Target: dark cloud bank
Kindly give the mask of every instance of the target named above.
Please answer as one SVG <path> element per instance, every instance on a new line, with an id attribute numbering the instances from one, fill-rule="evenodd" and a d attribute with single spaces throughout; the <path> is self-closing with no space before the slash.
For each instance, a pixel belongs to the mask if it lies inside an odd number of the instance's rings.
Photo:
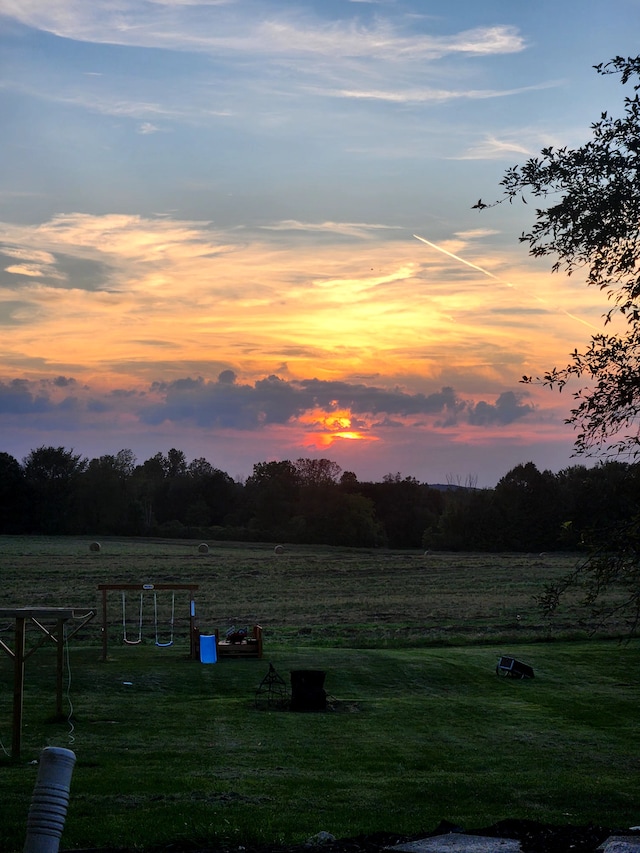
<path id="1" fill-rule="evenodd" d="M 495 402 L 482 401 L 475 403 L 461 399 L 450 386 L 430 394 L 410 394 L 399 388 L 387 389 L 371 385 L 313 379 L 298 381 L 288 381 L 273 375 L 249 384 L 239 383 L 233 371 L 225 370 L 214 381 L 197 378 L 185 378 L 169 382 L 155 382 L 151 388 L 151 395 L 112 392 L 109 396 L 98 399 L 73 379 L 64 377 L 38 382 L 17 379 L 0 383 L 0 416 L 19 416 L 40 419 L 74 411 L 80 422 L 83 411 L 94 414 L 125 408 L 147 425 L 156 426 L 166 422 L 195 424 L 200 427 L 252 430 L 271 424 L 285 424 L 311 411 L 319 409 L 327 413 L 348 409 L 354 418 L 371 419 L 379 426 L 402 426 L 401 417 L 419 423 L 421 417 L 428 418 L 441 427 L 464 423 L 479 427 L 507 425 L 532 413 L 535 407 L 522 401 L 524 396 L 510 391 L 499 395 Z"/>
<path id="2" fill-rule="evenodd" d="M 522 401 L 523 395 L 509 391 L 501 394 L 494 403 L 482 401 L 475 404 L 461 399 L 450 386 L 430 394 L 410 394 L 398 388 L 386 389 L 370 385 L 312 379 L 297 381 L 287 381 L 273 375 L 249 385 L 239 383 L 233 371 L 223 371 L 215 382 L 199 378 L 187 378 L 168 383 L 155 383 L 152 390 L 164 396 L 164 400 L 141 411 L 141 420 L 154 425 L 167 421 L 189 421 L 203 427 L 223 427 L 252 430 L 267 424 L 284 424 L 314 409 L 330 412 L 347 409 L 355 416 L 418 418 L 422 416 L 436 417 L 441 426 L 452 425 L 462 420 L 475 426 L 507 425 L 531 413 L 534 407 Z"/>

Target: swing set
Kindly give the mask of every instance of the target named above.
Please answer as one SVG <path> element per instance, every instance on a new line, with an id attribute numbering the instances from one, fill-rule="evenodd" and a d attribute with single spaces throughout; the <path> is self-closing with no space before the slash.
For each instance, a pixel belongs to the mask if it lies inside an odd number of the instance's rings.
<path id="1" fill-rule="evenodd" d="M 142 643 L 143 633 L 144 595 L 149 592 L 153 593 L 153 604 L 155 645 L 162 648 L 173 646 L 174 640 L 176 591 L 189 591 L 190 595 L 189 627 L 190 649 L 189 658 L 198 660 L 198 633 L 196 621 L 194 593 L 200 587 L 192 584 L 183 585 L 177 584 L 148 584 L 98 584 L 102 597 L 102 660 L 106 662 L 108 642 L 107 619 L 107 594 L 111 591 L 119 591 L 121 595 L 122 619 L 122 640 L 127 645 L 137 645 Z M 168 624 L 168 638 L 161 640 L 160 633 L 158 599 L 158 592 L 171 591 L 171 609 Z M 133 632 L 128 633 L 127 610 L 127 594 L 134 592 L 139 593 L 139 604 L 137 610 L 137 634 Z"/>
<path id="2" fill-rule="evenodd" d="M 166 642 L 161 642 L 159 636 L 158 609 L 158 602 L 157 593 L 154 589 L 153 596 L 154 610 L 155 645 L 159 647 L 168 647 L 173 645 L 174 639 L 175 603 L 175 590 L 172 591 L 171 604 L 171 614 L 169 622 L 170 630 L 170 639 Z M 122 612 L 123 642 L 128 645 L 139 645 L 142 641 L 143 615 L 143 592 L 140 593 L 139 600 L 138 634 L 136 639 L 130 639 L 127 634 L 126 597 L 126 593 L 123 589 L 122 594 Z"/>

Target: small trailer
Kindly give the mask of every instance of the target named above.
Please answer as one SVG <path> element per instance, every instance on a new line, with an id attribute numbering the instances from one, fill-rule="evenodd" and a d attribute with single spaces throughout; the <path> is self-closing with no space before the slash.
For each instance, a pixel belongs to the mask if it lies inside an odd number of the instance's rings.
<path id="1" fill-rule="evenodd" d="M 531 666 L 520 661 L 511 656 L 502 655 L 499 659 L 496 669 L 496 673 L 498 676 L 515 678 L 519 679 L 530 678 L 534 678 L 534 672 Z"/>

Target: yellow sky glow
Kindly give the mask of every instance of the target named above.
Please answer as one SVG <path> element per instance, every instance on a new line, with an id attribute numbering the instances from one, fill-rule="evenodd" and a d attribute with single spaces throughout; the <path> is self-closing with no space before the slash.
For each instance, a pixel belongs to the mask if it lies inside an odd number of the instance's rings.
<path id="1" fill-rule="evenodd" d="M 569 351 L 589 339 L 589 326 L 599 324 L 603 296 L 523 261 L 515 249 L 512 257 L 493 257 L 462 238 L 446 242 L 447 255 L 419 243 L 410 234 L 381 241 L 375 233 L 356 247 L 338 240 L 318 246 L 304 236 L 277 249 L 247 235 L 219 233 L 209 225 L 132 217 L 75 215 L 35 227 L 13 226 L 0 235 L 21 262 L 4 268 L 16 285 L 5 289 L 3 297 L 15 305 L 15 322 L 5 328 L 1 348 L 6 374 L 37 379 L 69 374 L 97 389 L 145 389 L 154 381 L 201 376 L 211 381 L 224 369 L 232 369 L 246 383 L 273 373 L 288 380 L 315 378 L 397 386 L 419 394 L 450 384 L 472 401 L 516 387 L 521 376 L 566 362 Z M 307 412 L 299 423 L 325 447 L 336 441 L 373 440 L 376 436 L 353 426 L 350 412 Z M 95 281 L 89 273 L 82 288 L 65 286 L 63 266 L 55 263 L 56 250 L 95 266 Z M 537 405 L 552 407 L 559 402 L 536 389 L 526 391 Z M 472 266 L 458 262 L 462 252 L 475 259 Z M 483 440 L 472 429 L 463 441 Z M 494 270 L 489 277 L 473 266 Z M 33 276 L 33 258 L 42 274 Z"/>

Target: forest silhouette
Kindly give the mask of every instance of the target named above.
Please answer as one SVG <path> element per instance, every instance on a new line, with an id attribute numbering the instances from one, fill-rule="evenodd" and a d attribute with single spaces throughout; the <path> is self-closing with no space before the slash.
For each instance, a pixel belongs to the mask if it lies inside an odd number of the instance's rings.
<path id="1" fill-rule="evenodd" d="M 88 460 L 64 447 L 41 447 L 31 451 L 21 463 L 8 453 L 0 452 L 0 534 L 153 536 L 208 540 L 253 541 L 408 549 L 539 552 L 554 550 L 577 550 L 587 545 L 592 530 L 614 529 L 634 516 L 640 485 L 639 466 L 619 461 L 603 462 L 592 467 L 570 466 L 557 473 L 539 470 L 533 462 L 521 463 L 504 475 L 494 488 L 476 488 L 471 478 L 466 483 L 428 484 L 398 473 L 385 475 L 381 482 L 363 482 L 328 458 L 256 462 L 248 479 L 239 482 L 201 457 L 188 463 L 183 452 L 174 448 L 164 454 L 160 452 L 139 464 L 130 449 Z"/>

